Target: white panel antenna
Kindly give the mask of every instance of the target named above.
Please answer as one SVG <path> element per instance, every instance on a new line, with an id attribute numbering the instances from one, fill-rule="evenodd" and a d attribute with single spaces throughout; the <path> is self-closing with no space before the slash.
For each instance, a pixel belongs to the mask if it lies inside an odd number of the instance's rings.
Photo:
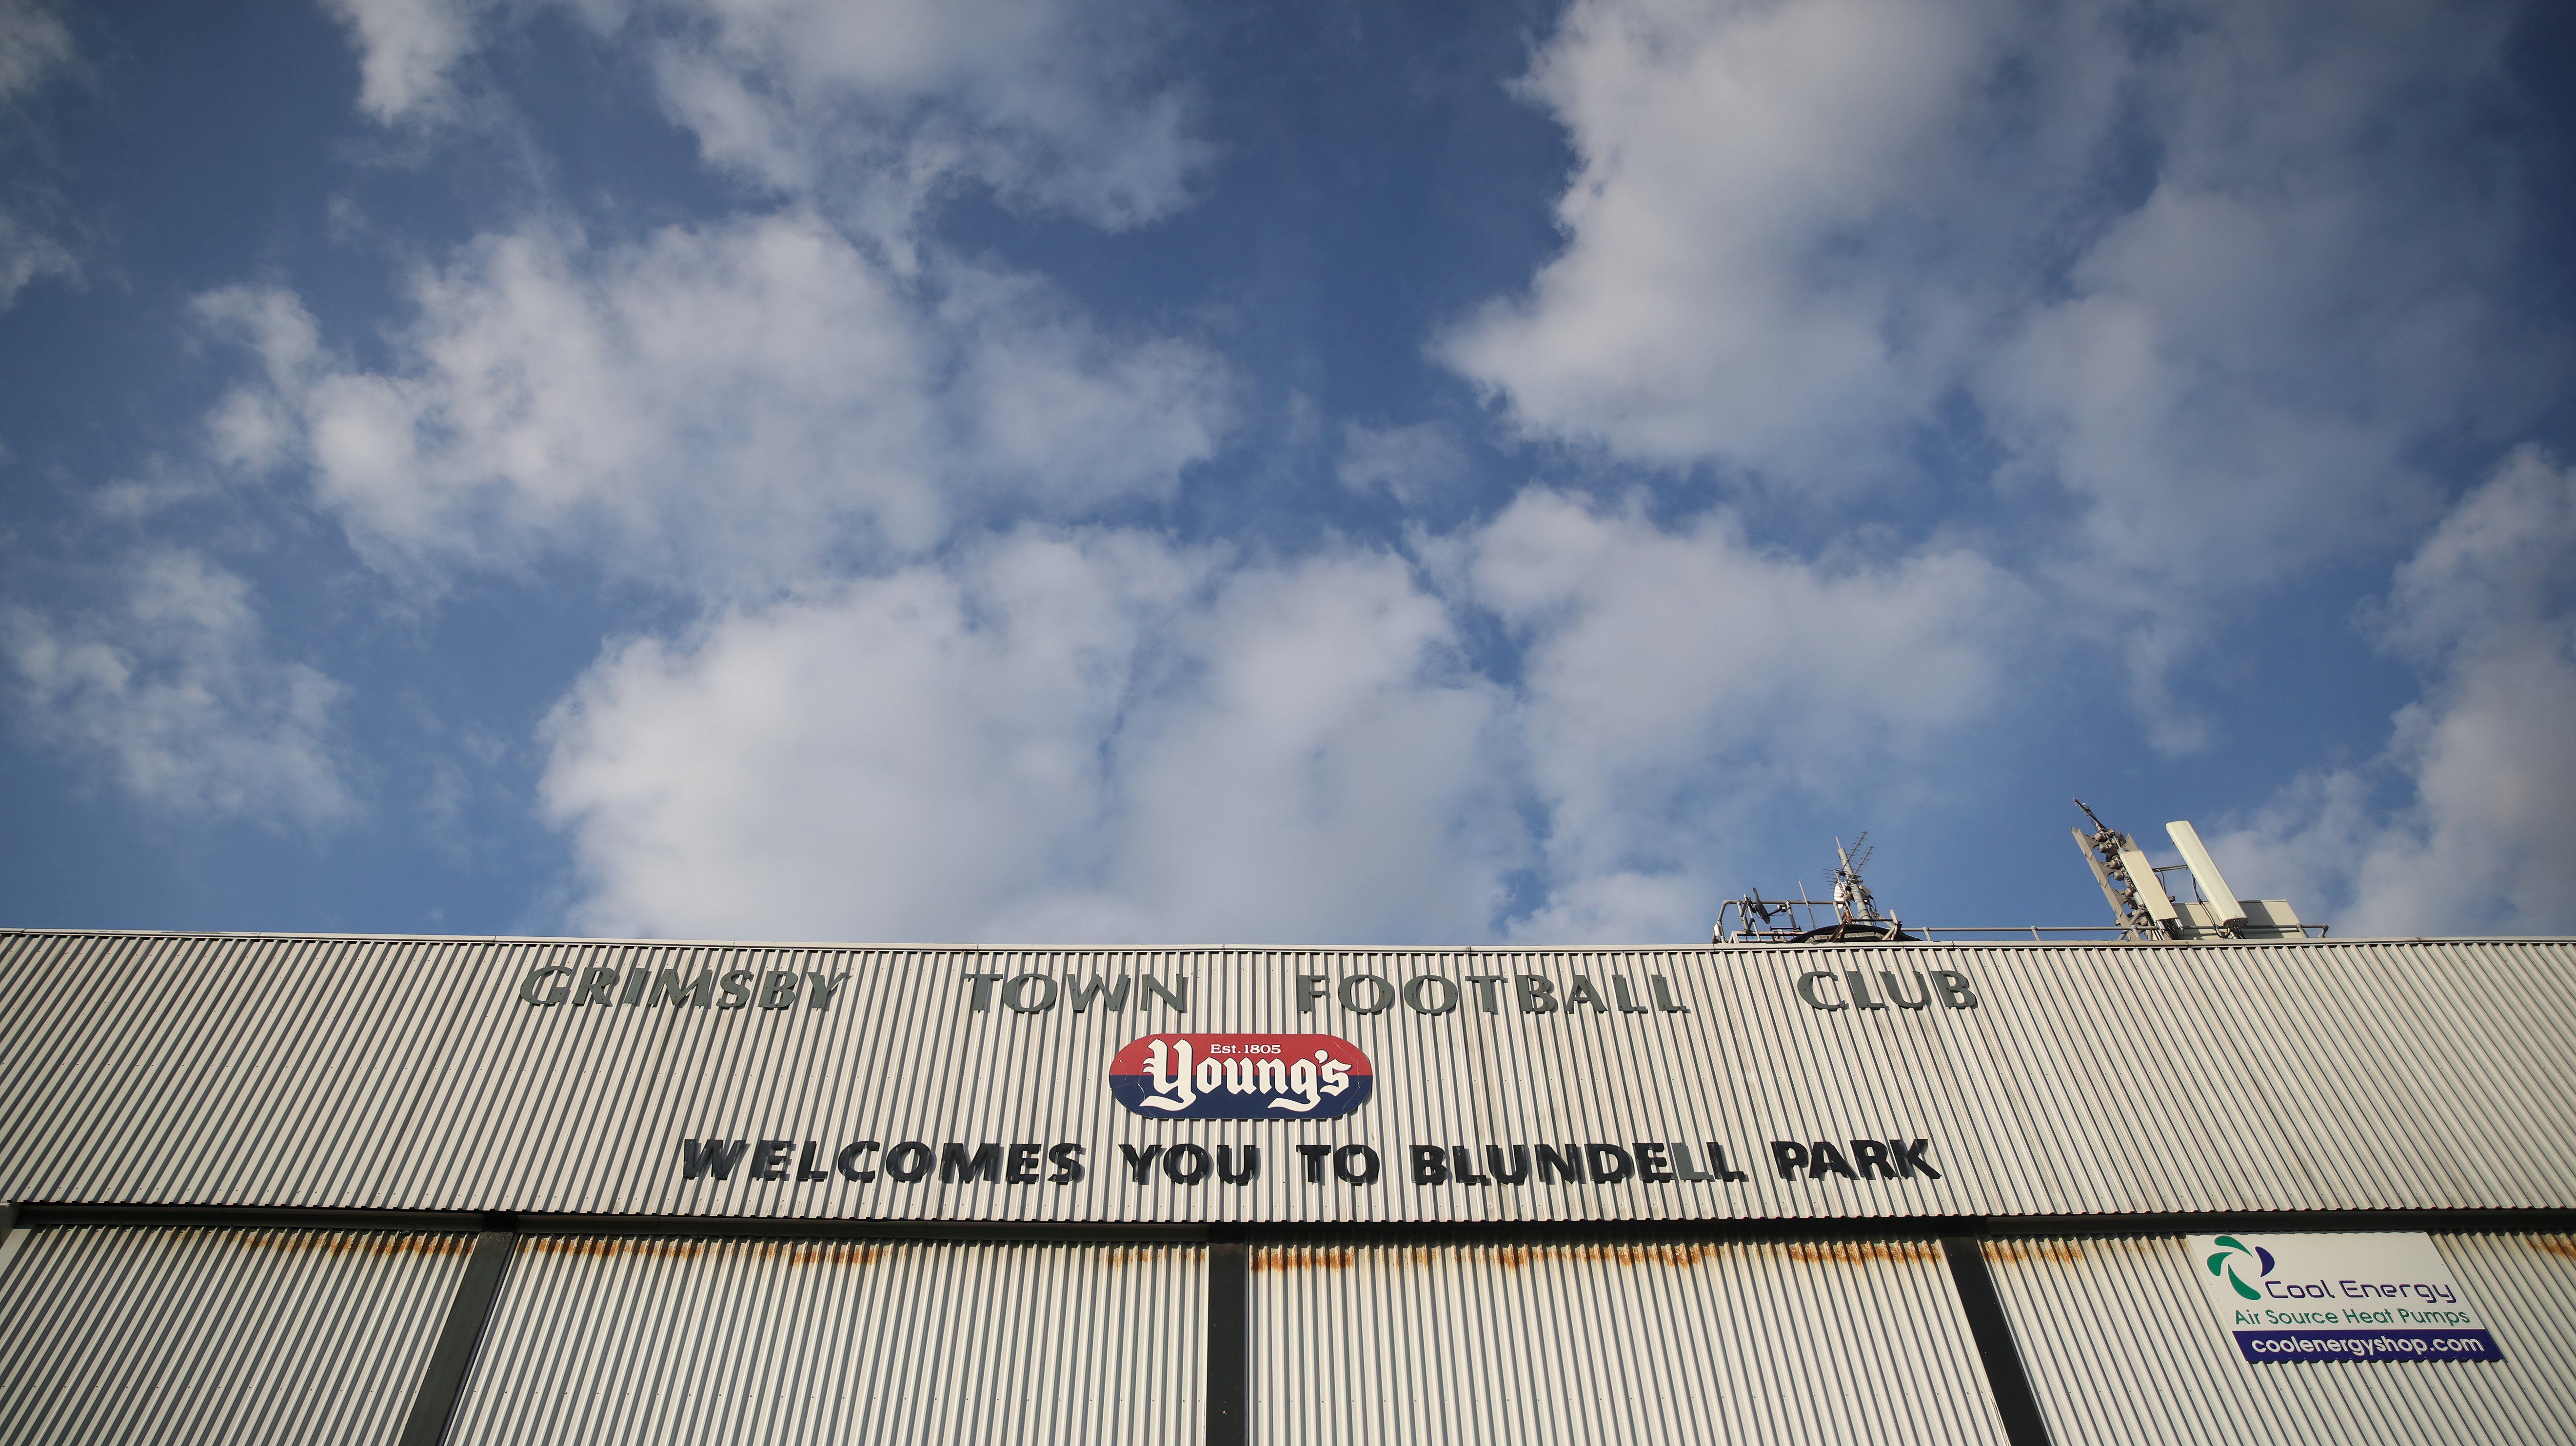
<path id="1" fill-rule="evenodd" d="M 2231 890 L 2191 824 L 2186 821 L 2174 821 L 2167 824 L 2168 834 L 2182 855 L 2203 898 L 2212 910 L 2215 922 L 2221 929 L 2231 929 L 2245 922 L 2248 912 Z"/>

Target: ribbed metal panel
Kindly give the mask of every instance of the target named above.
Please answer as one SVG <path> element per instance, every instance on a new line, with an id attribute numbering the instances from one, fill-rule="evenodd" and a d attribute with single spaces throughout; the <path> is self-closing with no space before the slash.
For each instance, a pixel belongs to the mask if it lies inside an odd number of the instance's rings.
<path id="1" fill-rule="evenodd" d="M 1206 1249 L 1196 1246 L 740 1242 L 534 1237 L 523 1239 L 459 1409 L 450 1446 L 521 1442 L 721 1443 L 1070 1441 L 1113 1439 L 1127 1446 L 1197 1440 L 1203 1419 Z"/>
<path id="2" fill-rule="evenodd" d="M 364 1233 L 91 1229 L 24 1231 L 0 1270 L 0 1443 L 389 1443 L 395 1441 L 471 1242 L 466 1237 Z"/>
<path id="3" fill-rule="evenodd" d="M 985 1220 L 1557 1220 L 2370 1208 L 2563 1207 L 2576 1200 L 2576 1153 L 2527 1145 L 2576 1133 L 2576 1039 L 2529 1001 L 2576 994 L 2576 942 L 2373 942 L 2224 945 L 1927 945 L 1617 951 L 991 950 L 19 933 L 0 937 L 0 986 L 35 1004 L 0 1018 L 0 1197 L 27 1200 Z M 1375 1062 L 1375 1098 L 1343 1119 L 1303 1123 L 1146 1120 L 1115 1105 L 1102 1074 L 1126 1040 L 1171 1029 L 1335 1033 Z M 1067 1186 L 681 1178 L 681 1141 L 712 1136 L 818 1142 L 1079 1143 L 1088 1177 Z M 1414 1187 L 1403 1176 L 1409 1146 L 1723 1141 L 1747 1182 Z M 517 990 L 540 967 L 849 973 L 830 1010 L 526 1006 Z M 1190 1010 L 970 1011 L 966 974 L 1187 977 Z M 1688 1012 L 1519 1014 L 1482 1012 L 1466 977 L 1527 974 L 1634 986 L 1662 974 Z M 1951 968 L 1974 980 L 1979 1008 L 1820 1012 L 1799 1001 L 1796 979 L 1812 969 L 1916 976 Z M 1768 1141 L 1926 1139 L 1940 1180 L 1780 1179 L 1769 1166 Z M 1296 1008 L 1295 975 L 1447 978 L 1465 1002 L 1447 1015 Z M 1260 1151 L 1259 1177 L 1241 1186 L 1130 1178 L 1119 1147 L 1182 1144 Z M 1370 1187 L 1304 1180 L 1298 1144 L 1376 1148 L 1386 1175 Z"/>
<path id="4" fill-rule="evenodd" d="M 2350 1362 L 2245 1363 L 2216 1320 L 2181 1240 L 2172 1237 L 1995 1243 L 1986 1252 L 2055 1443 L 2131 1443 L 2565 1442 L 2576 1428 L 2576 1242 L 2564 1236 L 2436 1236 L 2441 1254 L 2503 1348 L 2500 1362 Z"/>
<path id="5" fill-rule="evenodd" d="M 2001 1442 L 2001 1423 L 1937 1243 L 1304 1247 L 1258 1250 L 1252 1259 L 1252 1438 L 1260 1442 Z"/>

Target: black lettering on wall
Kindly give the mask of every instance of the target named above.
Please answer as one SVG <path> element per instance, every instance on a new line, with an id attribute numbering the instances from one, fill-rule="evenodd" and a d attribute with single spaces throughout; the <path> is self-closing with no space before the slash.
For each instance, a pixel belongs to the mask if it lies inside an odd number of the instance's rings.
<path id="1" fill-rule="evenodd" d="M 998 1182 L 1001 1162 L 1001 1148 L 998 1143 L 982 1143 L 970 1154 L 965 1145 L 957 1142 L 944 1142 L 941 1149 L 939 1164 L 940 1183 Z"/>
<path id="2" fill-rule="evenodd" d="M 755 1180 L 772 1181 L 784 1179 L 787 1167 L 787 1153 L 793 1142 L 781 1139 L 763 1139 L 757 1143 L 752 1156 L 751 1178 Z"/>
<path id="3" fill-rule="evenodd" d="M 1417 1186 L 1436 1186 L 1450 1183 L 1447 1152 L 1436 1146 L 1414 1145 L 1409 1148 L 1412 1183 Z"/>
<path id="4" fill-rule="evenodd" d="M 1148 1174 L 1163 1147 L 1159 1144 L 1146 1145 L 1141 1154 L 1134 1146 L 1122 1143 L 1120 1147 L 1131 1174 L 1133 1183 L 1140 1185 L 1147 1183 Z"/>
<path id="5" fill-rule="evenodd" d="M 929 1172 L 933 1159 L 933 1152 L 927 1144 L 917 1141 L 904 1141 L 886 1151 L 883 1162 L 884 1172 L 897 1182 L 910 1183 L 922 1180 Z"/>
<path id="6" fill-rule="evenodd" d="M 1194 1143 L 1184 1142 L 1170 1147 L 1164 1153 L 1162 1165 L 1164 1175 L 1175 1184 L 1195 1187 L 1207 1178 L 1211 1165 L 1209 1151 Z"/>
<path id="7" fill-rule="evenodd" d="M 1851 1140 L 1853 1165 L 1858 1176 L 1864 1180 L 1879 1178 L 1896 1178 L 1896 1168 L 1890 1158 L 1887 1144 L 1873 1139 Z"/>
<path id="8" fill-rule="evenodd" d="M 1832 1173 L 1847 1179 L 1857 1178 L 1841 1151 L 1831 1141 L 1816 1141 L 1809 1144 L 1808 1176 L 1813 1179 Z"/>
<path id="9" fill-rule="evenodd" d="M 1048 1161 L 1054 1168 L 1047 1177 L 1048 1183 L 1061 1186 L 1077 1183 L 1085 1178 L 1086 1168 L 1081 1160 L 1086 1148 L 1078 1143 L 1058 1143 L 1047 1151 Z"/>
<path id="10" fill-rule="evenodd" d="M 1580 1146 L 1572 1143 L 1564 1143 L 1561 1150 L 1543 1143 L 1536 1146 L 1536 1163 L 1541 1184 L 1554 1182 L 1580 1184 L 1585 1182 L 1585 1174 L 1581 1162 Z"/>
<path id="11" fill-rule="evenodd" d="M 1185 1014 L 1188 1010 L 1188 998 L 1191 981 L 1187 976 L 1176 979 L 1176 990 L 1165 988 L 1153 974 L 1142 974 L 1142 994 L 1139 1000 L 1140 1011 L 1158 996 L 1175 1012 Z"/>
<path id="12" fill-rule="evenodd" d="M 733 1171 L 748 1148 L 750 1142 L 742 1140 L 709 1139 L 702 1142 L 695 1139 L 683 1139 L 681 1143 L 683 1180 L 695 1180 L 707 1175 L 719 1181 L 729 1180 Z"/>

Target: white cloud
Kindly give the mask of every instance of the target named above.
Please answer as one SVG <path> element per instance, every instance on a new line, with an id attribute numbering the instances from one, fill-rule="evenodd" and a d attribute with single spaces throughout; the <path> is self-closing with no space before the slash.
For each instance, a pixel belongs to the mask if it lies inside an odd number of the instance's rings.
<path id="1" fill-rule="evenodd" d="M 940 185 L 978 181 L 1012 207 L 1062 212 L 1115 230 L 1153 219 L 1179 205 L 1208 148 L 1186 135 L 1180 95 L 1149 75 L 1160 33 L 1179 20 L 1165 5 L 1127 0 L 554 0 L 502 5 L 493 0 L 330 0 L 361 54 L 361 107 L 383 122 L 441 120 L 456 114 L 459 70 L 511 19 L 554 7 L 575 12 L 603 41 L 631 47 L 643 58 L 671 118 L 694 135 L 708 163 L 895 236 Z"/>
<path id="2" fill-rule="evenodd" d="M 1537 939 L 1688 938 L 1704 927 L 1715 896 L 1705 871 L 1751 803 L 1780 796 L 1839 797 L 1891 781 L 1904 762 L 1995 703 L 2000 640 L 2020 633 L 2021 593 L 1990 564 L 1964 552 L 1928 551 L 1888 562 L 1809 563 L 1753 547 L 1722 511 L 1667 529 L 1630 510 L 1606 510 L 1558 493 L 1535 489 L 1463 541 L 1454 563 L 1475 600 L 1499 616 L 1520 641 L 1529 785 L 1547 809 L 1549 905 L 1517 932 Z"/>
<path id="3" fill-rule="evenodd" d="M 1405 938 L 1480 934 L 1500 904 L 1499 874 L 1519 850 L 1489 754 L 1497 691 L 1455 669 L 1449 620 L 1390 558 L 1350 552 L 1293 565 L 1236 567 L 1132 532 L 1018 533 L 939 566 L 919 565 L 787 603 L 723 615 L 680 641 L 635 640 L 606 655 L 555 713 L 543 796 L 549 816 L 571 833 L 588 889 L 576 925 L 611 932 L 781 937 L 1148 939 Z"/>
<path id="4" fill-rule="evenodd" d="M 360 108 L 382 123 L 442 120 L 452 115 L 457 99 L 453 83 L 456 65 L 483 43 L 480 33 L 497 7 L 493 0 L 323 0 L 323 6 L 350 30 L 360 56 Z"/>
<path id="5" fill-rule="evenodd" d="M 75 231 L 59 188 L 43 177 L 41 168 L 27 163 L 30 154 L 44 149 L 44 130 L 27 109 L 29 100 L 75 65 L 75 51 L 70 32 L 50 10 L 26 0 L 0 0 L 0 170 L 9 173 L 0 180 L 0 311 L 5 311 L 28 285 L 50 277 L 76 277 L 80 270 Z"/>
<path id="6" fill-rule="evenodd" d="M 2576 872 L 2576 580 L 2576 473 L 2526 449 L 2456 507 L 2397 574 L 2376 630 L 2385 644 L 2424 672 L 2425 693 L 2397 715 L 2388 749 L 2373 764 L 2304 777 L 2222 844 L 2262 889 L 2288 888 L 2315 913 L 2330 909 L 2342 935 L 2576 931 L 2576 904 L 2567 889 Z"/>
<path id="7" fill-rule="evenodd" d="M 50 614 L 19 606 L 0 614 L 0 646 L 16 675 L 15 701 L 28 730 L 49 745 L 105 760 L 123 789 L 146 805 L 179 813 L 247 818 L 268 823 L 323 824 L 345 817 L 356 808 L 336 755 L 340 685 L 315 669 L 268 656 L 262 627 L 243 579 L 191 552 L 165 548 L 133 556 L 118 570 L 113 603 L 93 610 Z"/>
<path id="8" fill-rule="evenodd" d="M 1717 457 L 1770 468 L 1813 469 L 1851 452 L 1842 438 L 1900 428 L 1933 402 L 1990 299 L 1977 294 L 1985 279 L 1940 231 L 1942 198 L 1978 179 L 1953 144 L 2002 37 L 2025 17 L 2016 7 L 1986 3 L 1917 4 L 1896 0 L 1802 0 L 1786 4 L 1691 5 L 1591 0 L 1573 6 L 1534 67 L 1527 91 L 1564 121 L 1581 162 L 1558 206 L 1567 249 L 1538 272 L 1527 297 L 1497 302 L 1445 342 L 1447 359 L 1506 401 L 1511 419 L 1528 432 L 1596 443 L 1643 462 L 1681 465 Z"/>
<path id="9" fill-rule="evenodd" d="M 1335 471 L 1340 484 L 1355 492 L 1383 491 L 1409 511 L 1419 511 L 1448 494 L 1467 476 L 1468 462 L 1464 449 L 1436 422 L 1381 428 L 1346 422 L 1342 432 L 1342 452 Z"/>
<path id="10" fill-rule="evenodd" d="M 521 567 L 549 550 L 596 558 L 610 570 L 718 592 L 762 591 L 791 583 L 830 561 L 918 552 L 985 508 L 1067 518 L 1120 500 L 1169 496 L 1183 467 L 1212 453 L 1227 407 L 1221 366 L 1188 343 L 1106 335 L 1037 282 L 950 266 L 900 278 L 812 215 L 794 213 L 701 228 L 668 228 L 638 245 L 600 250 L 546 229 L 485 238 L 412 285 L 417 314 L 382 371 L 353 368 L 328 355 L 294 297 L 239 289 L 203 298 L 201 315 L 247 340 L 262 360 L 266 381 L 229 396 L 208 420 L 212 451 L 239 466 L 309 465 L 319 498 L 378 567 L 421 575 L 459 566 Z"/>
<path id="11" fill-rule="evenodd" d="M 872 207 L 901 215 L 946 177 L 965 177 L 987 184 L 1009 205 L 1064 211 L 1115 230 L 1152 219 L 1179 204 L 1206 148 L 1185 135 L 1179 97 L 1144 78 L 1156 31 L 1175 22 L 1160 6 L 1064 0 L 691 0 L 636 6 L 629 26 L 653 35 L 664 99 L 710 161 L 791 193 L 859 189 Z"/>
<path id="12" fill-rule="evenodd" d="M 40 87 L 73 59 L 74 46 L 67 28 L 49 10 L 28 0 L 0 0 L 0 103 L 16 102 Z"/>
<path id="13" fill-rule="evenodd" d="M 2070 619 L 2125 651 L 2149 727 L 2177 749 L 2207 740 L 2207 729 L 2168 699 L 2169 673 L 2205 646 L 2218 598 L 2272 586 L 2321 560 L 2392 547 L 2434 515 L 2436 492 L 2408 461 L 2421 443 L 2507 428 L 2545 393 L 2556 367 L 2494 300 L 2512 294 L 2516 188 L 2482 115 L 2509 91 L 2499 57 L 2512 15 L 2504 5 L 2191 4 L 2157 19 L 2105 4 L 2036 7 L 1985 0 L 1791 0 L 1716 5 L 1580 0 L 1540 54 L 1527 85 L 1567 126 L 1580 166 L 1558 206 L 1567 244 L 1519 297 L 1497 300 L 1446 338 L 1444 357 L 1496 397 L 1514 426 L 1660 467 L 1716 464 L 1761 485 L 1836 497 L 1922 480 L 1921 437 L 1973 415 L 2004 456 L 1993 476 L 1955 477 L 2062 534 L 2021 540 L 2054 563 Z"/>
<path id="14" fill-rule="evenodd" d="M 660 934 L 1143 941 L 1694 938 L 1705 927 L 1731 826 L 1779 797 L 1842 797 L 1877 786 L 1993 701 L 2000 682 L 1979 630 L 2020 606 L 2014 588 L 1979 560 L 1948 552 L 1819 568 L 1752 548 L 1719 513 L 1674 528 L 1535 490 L 1489 524 L 1434 542 L 1436 588 L 1387 555 L 1335 546 L 1295 561 L 1238 561 L 1129 531 L 1019 532 L 943 559 L 721 615 L 677 640 L 635 639 L 605 655 L 555 713 L 545 787 L 547 815 L 571 836 L 585 884 L 576 928 Z M 1519 683 L 1506 687 L 1469 666 L 1461 617 L 1494 616 L 1524 649 Z"/>

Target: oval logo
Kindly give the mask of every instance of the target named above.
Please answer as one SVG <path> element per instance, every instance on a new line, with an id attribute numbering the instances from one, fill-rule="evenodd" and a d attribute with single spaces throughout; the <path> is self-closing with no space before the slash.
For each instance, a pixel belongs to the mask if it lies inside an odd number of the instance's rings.
<path id="1" fill-rule="evenodd" d="M 1156 1034 L 1129 1042 L 1113 1057 L 1108 1074 L 1113 1096 L 1129 1111 L 1149 1118 L 1315 1120 L 1348 1115 L 1369 1099 L 1373 1086 L 1372 1066 L 1360 1049 L 1335 1036 L 1316 1034 Z"/>

